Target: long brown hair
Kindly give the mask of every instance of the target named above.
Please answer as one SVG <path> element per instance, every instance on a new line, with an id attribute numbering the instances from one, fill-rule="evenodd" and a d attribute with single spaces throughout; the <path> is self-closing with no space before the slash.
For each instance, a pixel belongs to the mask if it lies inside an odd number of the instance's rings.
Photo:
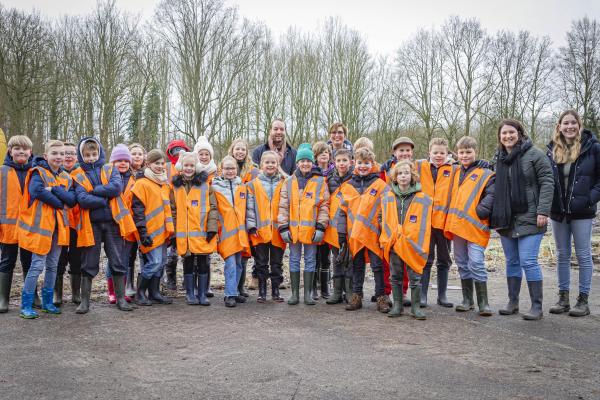
<path id="1" fill-rule="evenodd" d="M 581 146 L 581 137 L 582 121 L 578 113 L 574 110 L 570 109 L 563 112 L 560 115 L 556 125 L 552 140 L 553 146 L 552 153 L 554 161 L 559 164 L 575 161 L 579 155 Z M 573 143 L 569 145 L 560 130 L 560 126 L 564 117 L 568 115 L 573 116 L 577 121 L 579 126 L 579 130 L 575 138 Z"/>

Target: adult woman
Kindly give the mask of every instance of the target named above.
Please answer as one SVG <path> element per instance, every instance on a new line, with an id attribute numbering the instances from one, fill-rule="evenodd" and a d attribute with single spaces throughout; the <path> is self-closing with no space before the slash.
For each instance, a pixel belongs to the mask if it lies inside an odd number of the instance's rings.
<path id="1" fill-rule="evenodd" d="M 541 150 L 535 147 L 525 133 L 523 125 L 518 120 L 506 119 L 500 122 L 497 134 L 498 138 L 498 146 L 496 172 L 495 195 L 491 221 L 491 225 L 499 231 L 506 260 L 506 270 L 509 302 L 504 309 L 499 310 L 500 315 L 510 315 L 519 312 L 519 298 L 523 272 L 524 270 L 531 300 L 531 310 L 522 316 L 526 320 L 538 320 L 542 318 L 543 280 L 541 268 L 537 261 L 541 241 L 547 228 L 548 218 L 550 212 L 552 195 L 554 188 L 554 180 L 550 163 Z"/>
<path id="2" fill-rule="evenodd" d="M 567 110 L 560 115 L 552 140 L 548 147 L 548 156 L 552 164 L 555 183 L 554 195 L 551 210 L 552 229 L 557 249 L 557 267 L 559 286 L 559 299 L 556 305 L 551 308 L 549 312 L 557 314 L 568 312 L 570 316 L 582 316 L 589 315 L 588 296 L 590 290 L 593 267 L 591 252 L 591 234 L 592 224 L 597 208 L 596 204 L 600 199 L 600 143 L 592 132 L 582 128 L 581 118 L 575 110 Z M 573 238 L 579 269 L 579 294 L 576 305 L 572 310 L 569 303 L 571 238 Z"/>
<path id="3" fill-rule="evenodd" d="M 328 131 L 329 135 L 329 139 L 327 143 L 332 149 L 332 158 L 334 158 L 337 150 L 344 148 L 353 151 L 353 146 L 351 142 L 347 139 L 347 129 L 344 124 L 337 122 L 330 126 Z"/>

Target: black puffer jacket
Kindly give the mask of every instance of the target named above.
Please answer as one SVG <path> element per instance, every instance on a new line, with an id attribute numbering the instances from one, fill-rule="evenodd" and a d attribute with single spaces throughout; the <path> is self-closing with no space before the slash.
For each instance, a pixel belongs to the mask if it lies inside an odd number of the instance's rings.
<path id="1" fill-rule="evenodd" d="M 591 131 L 584 129 L 581 136 L 581 146 L 580 155 L 571 166 L 568 181 L 568 185 L 565 189 L 564 181 L 563 164 L 555 164 L 552 154 L 553 143 L 549 143 L 547 155 L 552 165 L 555 186 L 550 218 L 556 221 L 562 221 L 566 218 L 567 222 L 574 219 L 590 219 L 595 217 L 597 209 L 597 203 L 600 199 L 600 144 L 595 136 Z"/>

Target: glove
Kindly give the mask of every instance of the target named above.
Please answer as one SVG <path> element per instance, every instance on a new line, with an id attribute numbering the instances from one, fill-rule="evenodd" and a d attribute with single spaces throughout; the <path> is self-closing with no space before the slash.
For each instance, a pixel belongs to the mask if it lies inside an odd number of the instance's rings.
<path id="1" fill-rule="evenodd" d="M 316 244 L 321 243 L 323 240 L 324 235 L 324 231 L 320 230 L 316 230 L 313 237 L 312 242 Z"/>
<path id="2" fill-rule="evenodd" d="M 207 232 L 206 238 L 207 242 L 213 241 L 211 240 L 214 238 L 216 234 L 216 232 Z"/>
<path id="3" fill-rule="evenodd" d="M 141 243 L 144 247 L 148 247 L 152 246 L 153 242 L 152 238 L 146 235 L 140 237 L 140 241 Z"/>
<path id="4" fill-rule="evenodd" d="M 280 234 L 285 243 L 292 243 L 292 240 L 291 235 L 289 230 L 283 230 Z"/>
<path id="5" fill-rule="evenodd" d="M 338 241 L 341 249 L 342 245 L 347 245 L 347 238 L 346 234 L 342 233 L 338 233 Z"/>
<path id="6" fill-rule="evenodd" d="M 256 236 L 257 234 L 257 229 L 255 227 L 248 229 L 248 234 L 251 235 Z"/>

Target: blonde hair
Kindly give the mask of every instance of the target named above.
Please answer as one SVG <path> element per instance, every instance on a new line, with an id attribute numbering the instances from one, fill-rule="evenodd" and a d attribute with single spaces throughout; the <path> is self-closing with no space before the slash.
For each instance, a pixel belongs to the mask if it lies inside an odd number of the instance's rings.
<path id="1" fill-rule="evenodd" d="M 477 150 L 477 142 L 475 138 L 468 136 L 464 136 L 460 138 L 456 144 L 456 148 L 457 150 L 462 149 L 470 149 Z"/>
<path id="2" fill-rule="evenodd" d="M 355 158 L 356 160 L 365 161 L 375 161 L 375 156 L 373 152 L 369 149 L 365 147 L 363 147 L 355 151 Z"/>
<path id="3" fill-rule="evenodd" d="M 581 148 L 581 135 L 582 121 L 578 113 L 574 110 L 566 110 L 560 115 L 555 128 L 552 140 L 553 146 L 552 153 L 553 159 L 556 163 L 561 164 L 575 161 L 579 155 Z M 568 115 L 574 116 L 577 121 L 580 128 L 572 144 L 569 145 L 560 130 L 560 126 L 564 117 Z"/>
<path id="4" fill-rule="evenodd" d="M 222 172 L 224 164 L 227 162 L 232 162 L 235 166 L 239 173 L 239 170 L 237 162 L 237 161 L 233 156 L 227 155 L 221 160 L 220 165 L 221 172 Z"/>
<path id="5" fill-rule="evenodd" d="M 273 157 L 276 161 L 278 166 L 278 170 L 279 174 L 283 177 L 288 177 L 287 173 L 281 168 L 279 155 L 275 152 L 270 150 L 267 150 L 262 153 L 260 161 L 260 168 L 262 169 L 263 165 L 263 161 L 264 161 L 266 157 Z"/>
<path id="6" fill-rule="evenodd" d="M 14 147 L 22 147 L 26 149 L 32 149 L 33 145 L 33 144 L 30 138 L 24 135 L 16 135 L 11 137 L 8 141 L 7 145 L 9 152 Z"/>
<path id="7" fill-rule="evenodd" d="M 326 142 L 322 141 L 317 141 L 317 142 L 313 144 L 312 149 L 315 159 L 321 154 L 325 152 L 329 152 L 330 158 L 330 162 L 332 157 L 332 152 L 330 147 Z"/>
<path id="8" fill-rule="evenodd" d="M 239 172 L 239 176 L 243 178 L 252 170 L 253 164 L 252 160 L 250 156 L 249 146 L 248 142 L 244 139 L 239 138 L 234 140 L 229 147 L 227 153 L 228 155 L 233 157 L 233 151 L 234 147 L 238 144 L 243 144 L 246 150 L 246 154 L 243 167 Z M 237 158 L 236 161 L 237 164 Z"/>
<path id="9" fill-rule="evenodd" d="M 137 147 L 141 149 L 144 155 L 147 153 L 147 152 L 143 145 L 139 143 L 131 143 L 128 147 L 128 148 L 130 151 Z"/>
<path id="10" fill-rule="evenodd" d="M 366 148 L 372 151 L 374 151 L 374 145 L 372 141 L 368 138 L 363 136 L 363 137 L 358 138 L 355 142 L 353 146 L 356 154 L 356 150 L 363 148 Z"/>
<path id="11" fill-rule="evenodd" d="M 400 167 L 407 166 L 409 167 L 411 175 L 411 181 L 410 186 L 414 185 L 420 181 L 420 177 L 413 162 L 409 160 L 401 160 L 393 167 L 389 174 L 391 182 L 395 183 L 398 175 Z"/>
<path id="12" fill-rule="evenodd" d="M 431 152 L 432 147 L 437 145 L 440 146 L 445 146 L 448 150 L 449 144 L 448 146 L 448 141 L 444 138 L 435 137 L 431 139 L 429 143 L 429 149 Z"/>
<path id="13" fill-rule="evenodd" d="M 64 147 L 64 143 L 62 141 L 56 140 L 51 140 L 45 143 L 45 153 L 48 153 L 51 147 Z"/>

